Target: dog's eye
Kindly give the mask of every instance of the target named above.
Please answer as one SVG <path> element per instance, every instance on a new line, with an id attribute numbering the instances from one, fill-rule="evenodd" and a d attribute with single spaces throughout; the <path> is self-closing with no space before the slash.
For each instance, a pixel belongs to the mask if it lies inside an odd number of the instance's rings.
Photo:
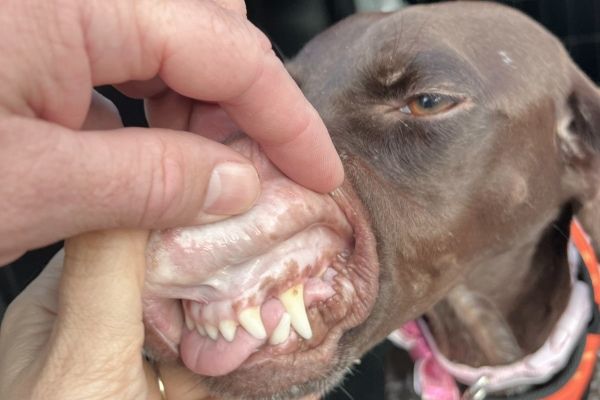
<path id="1" fill-rule="evenodd" d="M 409 99 L 407 103 L 399 110 L 403 113 L 417 117 L 429 116 L 441 113 L 454 107 L 457 103 L 456 99 L 449 96 L 438 94 L 422 94 Z"/>

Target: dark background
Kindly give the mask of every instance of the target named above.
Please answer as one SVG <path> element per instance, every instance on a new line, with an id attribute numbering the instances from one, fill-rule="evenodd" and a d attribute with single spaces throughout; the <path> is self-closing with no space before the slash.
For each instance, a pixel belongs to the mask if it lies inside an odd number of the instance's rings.
<path id="1" fill-rule="evenodd" d="M 285 56 L 291 57 L 309 40 L 315 35 L 346 16 L 364 8 L 367 3 L 389 3 L 384 0 L 361 1 L 345 0 L 305 0 L 291 1 L 269 0 L 248 0 L 247 5 L 249 18 L 270 37 L 278 51 Z M 504 0 L 499 2 L 518 8 L 540 22 L 561 39 L 574 59 L 587 74 L 598 83 L 600 82 L 600 0 Z M 332 394 L 328 399 L 384 399 L 383 362 L 384 355 L 389 352 L 389 344 L 383 343 L 364 358 L 361 365 L 357 367 L 353 376 L 344 383 L 343 388 Z M 0 319 L 5 308 L 12 300 L 41 270 L 47 262 L 60 248 L 62 244 L 58 243 L 52 246 L 31 252 L 5 268 L 0 268 Z M 126 98 L 110 87 L 101 87 L 100 91 L 116 103 L 126 126 L 146 126 L 141 102 Z M 414 0 L 406 3 L 431 3 L 436 1 Z"/>

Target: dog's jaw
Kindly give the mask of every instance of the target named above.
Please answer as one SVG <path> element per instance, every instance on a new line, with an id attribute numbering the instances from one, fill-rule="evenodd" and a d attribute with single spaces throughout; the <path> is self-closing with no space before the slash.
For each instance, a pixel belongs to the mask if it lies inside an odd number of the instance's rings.
<path id="1" fill-rule="evenodd" d="M 230 143 L 231 147 L 253 160 L 262 179 L 263 190 L 254 207 L 243 215 L 205 226 L 173 229 L 152 233 L 149 247 L 145 294 L 145 321 L 148 332 L 146 345 L 154 356 L 161 359 L 180 358 L 190 370 L 205 377 L 202 382 L 223 395 L 250 398 L 266 398 L 283 393 L 311 393 L 318 381 L 328 382 L 361 354 L 354 346 L 346 350 L 339 343 L 348 331 L 366 321 L 375 301 L 378 284 L 378 265 L 375 242 L 369 220 L 351 185 L 347 184 L 329 195 L 314 193 L 294 183 L 275 169 L 254 141 L 243 137 Z M 274 374 L 279 378 L 268 385 L 264 385 Z"/>

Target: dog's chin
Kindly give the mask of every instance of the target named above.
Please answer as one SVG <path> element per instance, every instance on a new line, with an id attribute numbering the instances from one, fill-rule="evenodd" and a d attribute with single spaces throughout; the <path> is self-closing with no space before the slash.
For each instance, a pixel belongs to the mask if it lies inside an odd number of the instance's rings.
<path id="1" fill-rule="evenodd" d="M 287 278 L 274 284 L 270 281 L 268 293 L 260 296 L 260 311 L 266 335 L 263 339 L 238 325 L 234 339 L 227 340 L 219 335 L 216 339 L 205 332 L 201 335 L 189 321 L 191 313 L 185 300 L 164 299 L 160 301 L 146 300 L 146 346 L 148 353 L 158 360 L 179 360 L 189 369 L 200 376 L 203 383 L 216 395 L 249 399 L 297 398 L 310 393 L 323 393 L 339 381 L 355 359 L 361 355 L 354 341 L 363 339 L 346 333 L 361 324 L 368 318 L 375 302 L 378 290 L 378 263 L 375 242 L 368 218 L 351 186 L 346 183 L 341 189 L 327 196 L 340 211 L 345 224 L 352 227 L 348 237 L 341 238 L 349 245 L 343 251 L 332 254 L 319 254 L 314 258 L 320 261 L 298 274 L 295 263 L 283 263 L 289 274 L 278 274 Z M 309 336 L 292 321 L 290 332 L 285 340 L 271 341 L 286 311 L 292 314 L 288 307 L 283 312 L 281 291 L 288 292 L 288 286 L 304 288 L 304 304 L 311 331 Z"/>
<path id="2" fill-rule="evenodd" d="M 343 333 L 342 329 L 335 328 L 330 330 L 324 339 L 318 346 L 306 351 L 299 351 L 284 355 L 275 356 L 257 353 L 257 357 L 252 357 L 239 368 L 226 376 L 218 377 L 203 377 L 202 381 L 212 393 L 226 397 L 231 397 L 249 399 L 292 399 L 311 394 L 323 394 L 339 383 L 354 361 L 360 354 L 355 353 L 356 349 Z"/>

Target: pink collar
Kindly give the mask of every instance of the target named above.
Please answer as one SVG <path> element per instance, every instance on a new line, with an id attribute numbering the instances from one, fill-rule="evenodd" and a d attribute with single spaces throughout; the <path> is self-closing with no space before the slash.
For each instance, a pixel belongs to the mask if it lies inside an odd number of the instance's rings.
<path id="1" fill-rule="evenodd" d="M 497 366 L 485 366 L 476 368 L 450 361 L 439 351 L 431 334 L 423 320 L 411 321 L 389 335 L 388 339 L 398 346 L 408 351 L 415 362 L 414 385 L 415 391 L 425 400 L 459 400 L 461 397 L 457 382 L 472 387 L 484 386 L 485 392 L 489 393 L 508 390 L 524 390 L 528 386 L 546 382 L 566 365 L 580 338 L 583 334 L 592 316 L 591 294 L 588 285 L 575 279 L 577 252 L 570 243 L 569 259 L 573 280 L 573 285 L 569 302 L 562 316 L 544 344 L 535 352 L 512 364 Z"/>

